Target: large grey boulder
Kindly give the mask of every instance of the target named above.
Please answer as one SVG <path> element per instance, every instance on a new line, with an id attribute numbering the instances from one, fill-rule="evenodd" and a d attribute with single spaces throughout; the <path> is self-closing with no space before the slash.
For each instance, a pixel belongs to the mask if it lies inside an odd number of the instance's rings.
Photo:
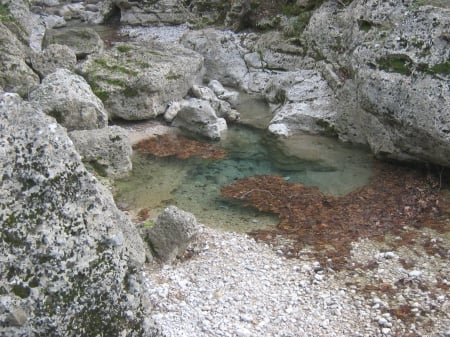
<path id="1" fill-rule="evenodd" d="M 211 106 L 215 111 L 217 116 L 224 118 L 229 121 L 234 121 L 239 118 L 239 114 L 236 110 L 232 109 L 231 104 L 225 100 L 219 98 L 211 88 L 205 86 L 195 85 L 191 88 L 190 93 L 193 97 L 204 100 L 209 102 Z M 238 99 L 233 93 L 239 94 L 237 92 L 225 91 L 220 96 L 228 99 L 234 103 L 236 108 Z"/>
<path id="2" fill-rule="evenodd" d="M 182 1 L 174 0 L 146 1 L 141 1 L 137 2 L 132 0 L 110 0 L 114 5 L 119 7 L 121 12 L 121 23 L 130 25 L 147 26 L 159 25 L 163 24 L 168 25 L 173 25 L 185 23 L 191 16 L 186 7 L 184 6 Z"/>
<path id="3" fill-rule="evenodd" d="M 99 175 L 114 178 L 120 178 L 128 175 L 132 168 L 131 158 L 132 150 L 129 138 L 127 132 L 122 128 L 118 126 L 111 126 L 100 129 L 92 130 L 81 130 L 69 132 L 69 136 L 73 142 L 77 151 L 81 156 L 83 161 L 93 167 Z"/>
<path id="4" fill-rule="evenodd" d="M 227 129 L 227 125 L 225 119 L 217 116 L 215 111 L 209 102 L 209 101 L 195 98 L 191 98 L 181 102 L 181 106 L 173 123 L 178 127 L 210 139 L 220 139 L 222 135 Z"/>
<path id="5" fill-rule="evenodd" d="M 59 68 L 67 69 L 73 71 L 75 67 L 77 61 L 75 52 L 71 49 L 65 45 L 51 44 L 42 51 L 33 51 L 30 55 L 30 61 L 32 69 L 42 78 L 54 72 Z"/>
<path id="6" fill-rule="evenodd" d="M 149 315 L 141 301 L 142 287 L 140 269 L 145 260 L 145 245 L 130 220 L 116 208 L 112 196 L 85 168 L 65 130 L 52 118 L 25 102 L 16 94 L 0 93 L 0 100 L 0 193 L 0 308 L 0 336 L 152 336 L 148 319 Z"/>
<path id="7" fill-rule="evenodd" d="M 29 97 L 31 102 L 42 109 L 45 113 L 54 117 L 58 122 L 69 130 L 95 129 L 105 127 L 108 121 L 107 114 L 101 101 L 92 91 L 91 88 L 84 78 L 65 69 L 58 69 L 57 71 L 45 77 L 41 85 L 35 90 L 30 93 Z"/>
<path id="8" fill-rule="evenodd" d="M 52 44 L 66 45 L 73 50 L 79 59 L 84 58 L 88 55 L 102 51 L 104 47 L 104 43 L 100 36 L 94 29 L 87 27 L 64 27 L 56 29 L 46 29 L 42 43 L 43 49 Z"/>
<path id="9" fill-rule="evenodd" d="M 112 119 L 117 117 L 128 120 L 139 120 L 152 118 L 164 113 L 170 102 L 180 100 L 186 95 L 193 84 L 200 82 L 203 75 L 203 59 L 201 55 L 175 44 L 168 44 L 164 45 L 154 42 L 134 42 L 119 44 L 99 55 L 92 55 L 81 65 L 79 70 L 91 85 L 94 91 L 102 100 Z"/>
<path id="10" fill-rule="evenodd" d="M 448 34 L 450 23 L 450 7 L 442 2 L 432 2 L 442 7 L 425 6 L 411 0 L 396 3 L 355 0 L 348 6 L 341 8 L 337 2 L 327 2 L 313 15 L 303 35 L 313 51 L 325 60 L 324 74 L 339 99 L 336 108 L 338 112 L 335 126 L 340 138 L 344 140 L 369 144 L 375 154 L 382 158 L 431 162 L 450 167 L 450 115 L 449 111 L 450 101 L 450 63 L 449 59 L 450 41 Z"/>
<path id="11" fill-rule="evenodd" d="M 22 97 L 26 97 L 30 91 L 31 91 L 39 85 L 39 78 L 25 62 L 25 58 L 27 53 L 27 49 L 11 31 L 4 25 L 0 21 L 0 85 L 4 90 L 19 93 Z"/>
<path id="12" fill-rule="evenodd" d="M 191 241 L 195 238 L 199 231 L 199 226 L 194 215 L 193 214 L 182 210 L 174 206 L 169 206 L 159 215 L 154 225 L 150 227 L 145 227 L 143 228 L 145 240 L 150 244 L 152 250 L 161 261 L 166 262 L 171 262 L 183 254 Z"/>
<path id="13" fill-rule="evenodd" d="M 192 31 L 185 34 L 182 39 L 182 43 L 187 47 L 192 49 L 203 55 L 206 71 L 204 80 L 208 82 L 211 80 L 217 80 L 224 85 L 236 88 L 245 88 L 246 75 L 249 73 L 243 57 L 248 51 L 240 45 L 240 36 L 229 31 L 220 31 L 213 29 L 203 29 L 205 30 Z"/>
<path id="14" fill-rule="evenodd" d="M 282 72 L 273 75 L 268 83 L 263 95 L 272 106 L 274 116 L 269 125 L 269 131 L 278 135 L 287 136 L 298 133 L 313 133 L 328 134 L 333 133 L 336 115 L 334 93 L 320 74 L 316 71 L 302 70 L 303 71 Z"/>

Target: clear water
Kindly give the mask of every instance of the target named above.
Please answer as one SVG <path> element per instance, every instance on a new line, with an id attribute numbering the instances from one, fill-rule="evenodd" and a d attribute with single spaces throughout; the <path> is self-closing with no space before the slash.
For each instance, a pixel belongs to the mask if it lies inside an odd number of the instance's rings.
<path id="1" fill-rule="evenodd" d="M 229 154 L 224 160 L 206 160 L 195 158 L 184 160 L 173 158 L 159 158 L 134 154 L 132 175 L 116 182 L 116 201 L 132 209 L 149 208 L 151 217 L 156 217 L 165 206 L 172 204 L 193 213 L 199 222 L 211 227 L 240 232 L 277 225 L 278 221 L 275 216 L 261 213 L 255 210 L 239 206 L 236 202 L 225 199 L 220 195 L 221 187 L 239 179 L 262 174 L 279 174 L 289 181 L 318 186 L 324 194 L 342 195 L 366 184 L 371 175 L 372 169 L 371 155 L 366 151 L 345 145 L 327 137 L 301 135 L 282 140 L 271 137 L 261 130 L 238 126 L 229 129 L 226 136 L 215 145 L 225 148 Z"/>

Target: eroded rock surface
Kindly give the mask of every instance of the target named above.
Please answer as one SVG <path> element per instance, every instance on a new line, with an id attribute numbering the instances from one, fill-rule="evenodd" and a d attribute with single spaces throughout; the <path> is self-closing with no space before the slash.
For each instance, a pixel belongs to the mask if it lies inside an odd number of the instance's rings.
<path id="1" fill-rule="evenodd" d="M 86 163 L 90 165 L 96 170 L 97 174 L 114 178 L 118 178 L 126 176 L 132 169 L 131 157 L 132 151 L 127 132 L 119 126 L 111 126 L 100 129 L 72 131 L 69 135 L 82 159 Z"/>
<path id="2" fill-rule="evenodd" d="M 0 301 L 0 336 L 30 336 L 34 335 L 73 336 L 105 334 L 112 336 L 151 336 L 151 326 L 141 302 L 140 292 L 141 284 L 139 270 L 145 260 L 144 243 L 127 217 L 117 209 L 110 193 L 86 170 L 65 131 L 55 120 L 22 100 L 17 94 L 0 93 L 0 177 L 0 221 L 2 229 L 0 236 L 0 287 L 2 294 Z"/>
<path id="3" fill-rule="evenodd" d="M 96 94 L 102 99 L 112 119 L 116 117 L 128 120 L 138 120 L 152 118 L 164 113 L 170 102 L 182 99 L 187 93 L 190 87 L 201 80 L 202 74 L 203 59 L 201 55 L 175 44 L 166 46 L 153 42 L 132 42 L 134 43 L 118 44 L 113 48 L 101 54 L 91 56 L 80 66 L 80 71 L 87 79 Z"/>
<path id="4" fill-rule="evenodd" d="M 56 118 L 57 122 L 64 126 L 69 130 L 74 130 L 93 129 L 106 127 L 108 120 L 107 114 L 102 103 L 98 97 L 93 93 L 91 88 L 84 78 L 65 69 L 58 69 L 57 71 L 47 76 L 42 83 L 37 89 L 30 93 L 30 100 L 47 114 Z"/>

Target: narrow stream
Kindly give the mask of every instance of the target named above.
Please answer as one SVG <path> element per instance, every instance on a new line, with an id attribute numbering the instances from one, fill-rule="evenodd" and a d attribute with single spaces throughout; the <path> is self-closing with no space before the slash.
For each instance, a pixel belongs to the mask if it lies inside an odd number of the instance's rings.
<path id="1" fill-rule="evenodd" d="M 227 150 L 229 155 L 223 160 L 211 160 L 196 158 L 185 160 L 173 158 L 159 158 L 152 156 L 146 156 L 135 153 L 133 157 L 133 172 L 128 178 L 116 181 L 116 201 L 130 209 L 148 208 L 152 217 L 156 217 L 164 206 L 172 204 L 193 213 L 201 223 L 211 227 L 240 232 L 277 225 L 278 220 L 275 216 L 261 213 L 255 210 L 238 205 L 233 201 L 227 200 L 220 195 L 220 188 L 236 180 L 256 175 L 271 174 L 281 175 L 288 181 L 318 186 L 323 193 L 334 195 L 342 195 L 365 185 L 371 176 L 372 170 L 372 155 L 365 150 L 345 145 L 332 138 L 309 135 L 299 135 L 284 139 L 278 139 L 261 130 L 267 125 L 271 115 L 262 102 L 243 97 L 241 108 L 243 124 L 257 125 L 260 129 L 242 125 L 235 125 L 229 128 L 224 138 L 214 144 Z"/>

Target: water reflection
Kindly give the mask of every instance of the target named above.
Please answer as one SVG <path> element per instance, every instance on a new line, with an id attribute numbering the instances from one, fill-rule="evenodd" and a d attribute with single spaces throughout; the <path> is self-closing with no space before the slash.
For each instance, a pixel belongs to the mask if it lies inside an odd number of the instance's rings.
<path id="1" fill-rule="evenodd" d="M 220 188 L 238 179 L 264 174 L 279 174 L 289 181 L 318 186 L 325 193 L 339 195 L 347 193 L 366 184 L 371 175 L 372 167 L 371 155 L 366 151 L 344 145 L 333 139 L 316 136 L 296 136 L 286 139 L 276 139 L 263 131 L 240 126 L 229 128 L 227 135 L 216 145 L 226 149 L 230 155 L 222 160 L 205 160 L 197 158 L 186 160 L 179 160 L 175 158 L 159 158 L 135 154 L 132 176 L 116 182 L 117 192 L 116 201 L 127 204 L 132 208 L 149 208 L 155 217 L 166 204 L 174 204 L 195 214 L 198 220 L 208 226 L 241 232 L 253 229 L 276 225 L 278 221 L 274 216 L 260 213 L 251 209 L 247 209 L 221 197 Z"/>

